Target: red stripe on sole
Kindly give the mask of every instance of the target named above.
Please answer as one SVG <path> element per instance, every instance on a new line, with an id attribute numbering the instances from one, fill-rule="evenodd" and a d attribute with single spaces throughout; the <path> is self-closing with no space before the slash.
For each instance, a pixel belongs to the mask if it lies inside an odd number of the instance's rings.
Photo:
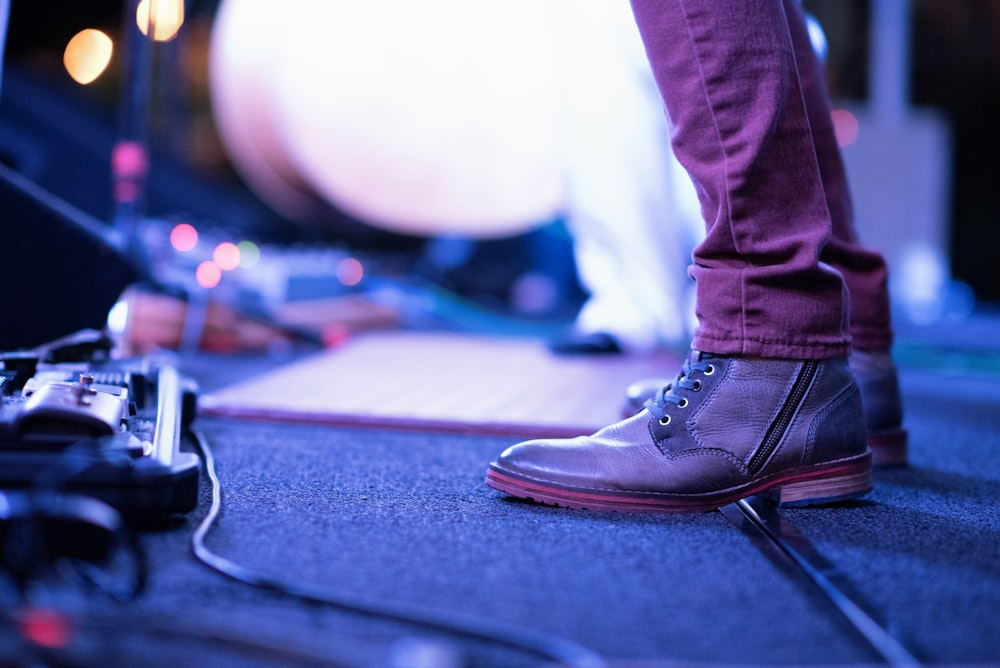
<path id="1" fill-rule="evenodd" d="M 688 513 L 707 512 L 761 492 L 772 492 L 780 500 L 802 505 L 818 504 L 855 498 L 872 490 L 871 459 L 870 452 L 858 457 L 810 468 L 784 472 L 780 475 L 753 481 L 743 485 L 700 495 L 624 491 L 617 493 L 564 486 L 503 471 L 492 465 L 487 471 L 486 482 L 490 487 L 514 497 L 554 506 L 602 512 L 651 513 Z"/>

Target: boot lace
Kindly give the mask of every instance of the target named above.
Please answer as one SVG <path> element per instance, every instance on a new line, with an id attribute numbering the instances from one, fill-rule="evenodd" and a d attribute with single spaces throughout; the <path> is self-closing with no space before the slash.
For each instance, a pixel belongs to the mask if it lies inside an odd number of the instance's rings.
<path id="1" fill-rule="evenodd" d="M 699 358 L 695 360 L 686 360 L 682 366 L 681 371 L 673 381 L 659 390 L 654 397 L 645 402 L 644 407 L 664 425 L 670 423 L 670 417 L 667 412 L 668 404 L 681 408 L 688 406 L 688 399 L 677 392 L 681 390 L 698 392 L 701 388 L 701 379 L 691 377 L 694 372 L 706 375 L 712 375 L 715 371 L 715 367 L 710 361 Z"/>

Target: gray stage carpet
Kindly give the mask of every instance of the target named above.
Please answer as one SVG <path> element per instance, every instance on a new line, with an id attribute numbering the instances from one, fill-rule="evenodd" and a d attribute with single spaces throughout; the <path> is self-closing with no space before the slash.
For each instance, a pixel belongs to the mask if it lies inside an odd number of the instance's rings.
<path id="1" fill-rule="evenodd" d="M 194 559 L 188 541 L 211 501 L 207 483 L 200 508 L 189 516 L 142 532 L 150 569 L 149 589 L 134 601 L 119 604 L 90 593 L 61 594 L 81 613 L 81 638 L 101 665 L 330 665 L 391 667 L 556 665 L 551 655 L 584 665 L 595 654 L 611 666 L 802 665 L 879 665 L 885 661 L 805 582 L 770 559 L 719 512 L 688 516 L 590 514 L 511 501 L 482 484 L 486 463 L 514 440 L 511 436 L 298 424 L 202 416 L 196 423 L 211 445 L 223 488 L 221 517 L 207 537 L 208 548 L 252 571 L 336 600 L 333 607 L 228 580 Z M 782 510 L 781 514 L 872 603 L 903 648 L 927 665 L 1000 665 L 1000 509 L 1000 382 L 996 342 L 983 339 L 949 348 L 913 337 L 900 354 L 911 447 L 910 467 L 877 471 L 875 491 L 864 500 L 830 508 Z M 206 385 L 227 384 L 261 368 L 262 362 L 198 357 L 185 363 Z M 380 617 L 373 608 L 437 619 L 442 627 Z M 402 414 L 421 397 L 403 389 L 384 399 Z"/>

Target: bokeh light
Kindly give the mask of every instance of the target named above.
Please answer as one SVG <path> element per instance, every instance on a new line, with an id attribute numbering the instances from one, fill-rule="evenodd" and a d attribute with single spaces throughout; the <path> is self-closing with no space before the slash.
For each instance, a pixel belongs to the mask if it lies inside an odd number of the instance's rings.
<path id="1" fill-rule="evenodd" d="M 859 122 L 855 115 L 849 111 L 844 109 L 836 109 L 831 112 L 831 118 L 833 122 L 838 145 L 841 148 L 851 145 L 855 142 L 859 134 Z"/>
<path id="2" fill-rule="evenodd" d="M 364 269 L 362 263 L 354 257 L 347 257 L 340 261 L 337 267 L 337 275 L 342 284 L 349 287 L 355 286 L 359 284 L 363 278 L 364 274 Z"/>
<path id="3" fill-rule="evenodd" d="M 176 36 L 184 20 L 184 4 L 182 0 L 141 0 L 138 6 L 136 16 L 136 23 L 142 33 L 147 36 L 151 24 L 153 31 L 153 40 L 162 42 L 171 40 Z"/>
<path id="4" fill-rule="evenodd" d="M 53 610 L 39 609 L 33 609 L 22 613 L 17 620 L 18 629 L 25 640 L 32 644 L 42 648 L 57 649 L 66 647 L 72 639 L 72 626 L 62 613 Z"/>
<path id="5" fill-rule="evenodd" d="M 127 299 L 122 299 L 115 304 L 109 311 L 106 323 L 109 331 L 113 334 L 121 336 L 125 333 L 128 324 L 129 306 Z"/>
<path id="6" fill-rule="evenodd" d="M 220 268 L 225 271 L 230 271 L 236 269 L 240 264 L 240 259 L 241 253 L 237 245 L 231 242 L 222 242 L 217 245 L 213 253 L 213 259 Z"/>
<path id="7" fill-rule="evenodd" d="M 240 260 L 239 265 L 241 268 L 248 269 L 256 267 L 260 260 L 260 248 L 253 242 L 245 239 L 237 244 L 240 254 Z"/>
<path id="8" fill-rule="evenodd" d="M 220 282 L 222 274 L 222 270 L 214 261 L 206 260 L 199 264 L 196 270 L 196 280 L 201 287 L 208 289 L 216 287 Z"/>
<path id="9" fill-rule="evenodd" d="M 171 231 L 170 236 L 170 242 L 173 248 L 180 252 L 186 252 L 195 248 L 198 241 L 198 232 L 192 225 L 185 223 L 177 224 Z"/>
<path id="10" fill-rule="evenodd" d="M 100 30 L 89 28 L 79 32 L 70 39 L 64 51 L 63 58 L 64 66 L 71 77 L 78 83 L 85 85 L 94 81 L 104 72 L 110 62 L 113 50 L 113 44 L 111 38 Z"/>

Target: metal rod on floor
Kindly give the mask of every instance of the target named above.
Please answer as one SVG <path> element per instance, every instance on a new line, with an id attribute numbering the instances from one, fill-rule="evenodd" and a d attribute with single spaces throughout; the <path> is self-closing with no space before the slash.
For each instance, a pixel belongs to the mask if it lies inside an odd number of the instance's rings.
<path id="1" fill-rule="evenodd" d="M 819 553 L 813 545 L 786 520 L 780 516 L 770 501 L 758 496 L 752 496 L 719 509 L 731 522 L 746 532 L 749 528 L 764 539 L 762 548 L 770 547 L 771 557 L 777 551 L 795 566 L 824 596 L 887 664 L 898 667 L 911 667 L 922 665 L 883 625 L 875 608 L 860 595 L 842 573 Z"/>

